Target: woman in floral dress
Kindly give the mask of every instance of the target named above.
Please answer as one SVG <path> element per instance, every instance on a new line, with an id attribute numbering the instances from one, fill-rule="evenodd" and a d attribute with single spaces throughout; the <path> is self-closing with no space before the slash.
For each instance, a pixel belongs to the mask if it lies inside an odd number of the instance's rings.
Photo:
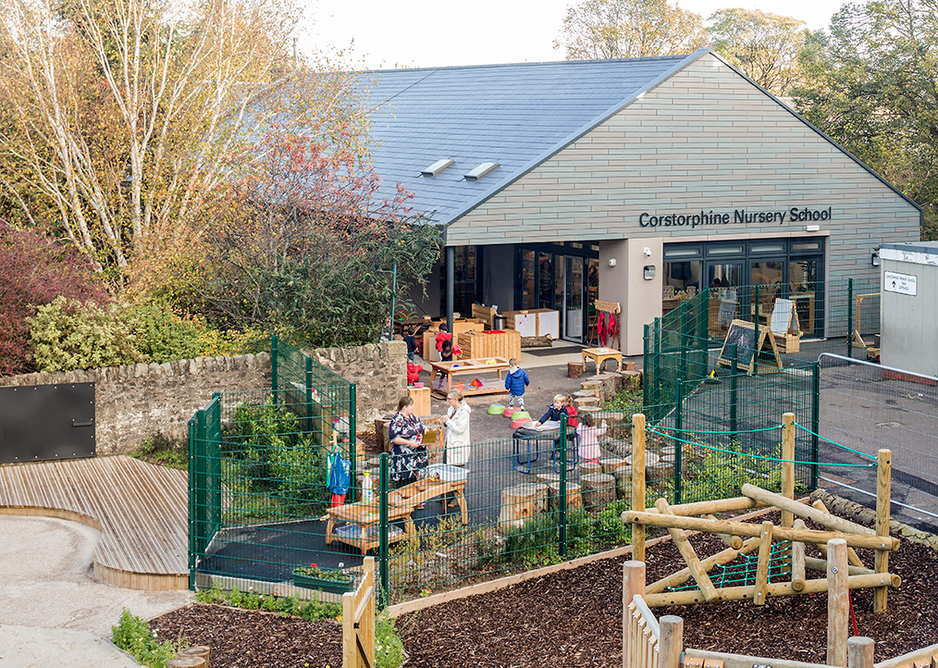
<path id="1" fill-rule="evenodd" d="M 390 468 L 390 479 L 399 486 L 407 484 L 416 480 L 421 470 L 428 466 L 428 458 L 426 446 L 421 442 L 426 428 L 414 413 L 414 400 L 408 396 L 404 396 L 399 402 L 398 411 L 392 419 L 389 425 L 389 440 L 392 446 Z"/>

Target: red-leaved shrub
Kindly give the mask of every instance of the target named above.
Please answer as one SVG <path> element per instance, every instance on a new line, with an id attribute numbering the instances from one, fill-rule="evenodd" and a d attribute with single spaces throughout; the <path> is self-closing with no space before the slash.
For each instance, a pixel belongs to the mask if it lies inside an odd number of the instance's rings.
<path id="1" fill-rule="evenodd" d="M 32 371 L 32 353 L 28 342 L 29 330 L 25 320 L 36 306 L 47 304 L 60 295 L 81 300 L 108 301 L 107 294 L 102 285 L 95 280 L 92 264 L 73 247 L 55 242 L 32 230 L 17 229 L 0 220 L 0 376 Z"/>

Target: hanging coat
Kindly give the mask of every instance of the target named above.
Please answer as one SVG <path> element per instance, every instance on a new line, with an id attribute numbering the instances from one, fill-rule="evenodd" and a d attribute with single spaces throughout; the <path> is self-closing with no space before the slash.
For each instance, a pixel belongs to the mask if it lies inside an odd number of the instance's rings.
<path id="1" fill-rule="evenodd" d="M 341 450 L 336 446 L 329 455 L 329 490 L 332 494 L 343 496 L 347 494 L 350 484 L 350 461 L 341 456 Z"/>

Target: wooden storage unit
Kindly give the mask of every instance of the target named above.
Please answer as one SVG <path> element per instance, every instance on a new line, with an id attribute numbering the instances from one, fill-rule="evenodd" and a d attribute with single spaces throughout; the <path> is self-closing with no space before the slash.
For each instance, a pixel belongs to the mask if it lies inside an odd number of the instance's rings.
<path id="1" fill-rule="evenodd" d="M 510 311 L 503 313 L 507 318 L 509 328 L 520 332 L 521 336 L 526 337 L 545 336 L 549 335 L 553 339 L 560 339 L 559 311 L 551 309 L 529 309 L 518 311 Z"/>
<path id="2" fill-rule="evenodd" d="M 430 415 L 431 411 L 431 402 L 430 387 L 425 387 L 421 388 L 409 387 L 408 392 L 409 396 L 414 400 L 414 411 L 417 416 L 422 417 Z"/>
<path id="3" fill-rule="evenodd" d="M 783 334 L 773 333 L 778 350 L 780 354 L 788 354 L 800 352 L 800 343 L 801 333 L 795 334 Z"/>
<path id="4" fill-rule="evenodd" d="M 475 359 L 490 357 L 519 358 L 521 349 L 521 333 L 515 330 L 507 330 L 503 331 L 467 331 L 458 335 L 458 344 L 463 349 L 460 358 Z"/>
<path id="5" fill-rule="evenodd" d="M 430 330 L 423 332 L 423 351 L 422 358 L 426 361 L 431 362 L 440 361 L 439 353 L 436 349 L 436 344 L 435 339 L 439 331 L 439 325 L 443 323 L 434 320 Z M 454 321 L 454 343 L 458 343 L 458 338 L 459 334 L 465 331 L 471 330 L 482 331 L 485 326 L 483 322 L 475 317 L 470 319 L 463 319 Z"/>

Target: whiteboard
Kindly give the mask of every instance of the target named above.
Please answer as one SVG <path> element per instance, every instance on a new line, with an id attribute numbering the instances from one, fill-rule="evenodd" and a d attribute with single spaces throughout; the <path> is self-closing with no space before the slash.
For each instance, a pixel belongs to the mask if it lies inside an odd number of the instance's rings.
<path id="1" fill-rule="evenodd" d="M 771 331 L 775 334 L 785 334 L 789 331 L 794 305 L 792 301 L 787 299 L 777 299 L 775 303 L 771 318 L 770 325 Z"/>

